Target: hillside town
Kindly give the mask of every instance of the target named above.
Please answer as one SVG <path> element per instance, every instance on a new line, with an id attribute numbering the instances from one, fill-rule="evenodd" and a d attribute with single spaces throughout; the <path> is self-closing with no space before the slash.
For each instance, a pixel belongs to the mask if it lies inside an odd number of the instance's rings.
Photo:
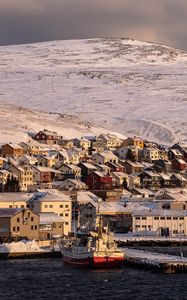
<path id="1" fill-rule="evenodd" d="M 78 227 L 89 231 L 93 228 L 96 215 L 98 211 L 98 205 L 103 218 L 103 222 L 109 224 L 110 230 L 116 233 L 139 235 L 182 237 L 187 235 L 187 143 L 177 143 L 169 148 L 143 139 L 139 137 L 130 137 L 122 139 L 116 135 L 110 133 L 97 136 L 84 136 L 80 138 L 66 139 L 56 133 L 45 129 L 28 137 L 27 141 L 22 141 L 18 144 L 1 144 L 0 157 L 0 242 L 7 242 L 18 241 L 24 238 L 30 240 L 34 239 L 39 240 L 53 239 L 68 235 Z"/>

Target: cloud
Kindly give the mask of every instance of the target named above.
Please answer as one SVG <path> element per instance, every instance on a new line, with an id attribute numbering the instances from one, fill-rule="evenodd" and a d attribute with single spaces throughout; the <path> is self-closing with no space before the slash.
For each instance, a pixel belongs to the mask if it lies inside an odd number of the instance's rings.
<path id="1" fill-rule="evenodd" d="M 183 48 L 187 49 L 187 42 L 185 35 L 187 24 L 186 11 L 187 13 L 187 0 L 114 0 L 33 0 L 0 0 L 0 44 L 24 43 L 29 42 L 59 39 L 86 38 L 99 37 L 114 37 L 125 36 L 143 40 L 150 40 L 154 42 L 165 43 L 179 48 Z"/>

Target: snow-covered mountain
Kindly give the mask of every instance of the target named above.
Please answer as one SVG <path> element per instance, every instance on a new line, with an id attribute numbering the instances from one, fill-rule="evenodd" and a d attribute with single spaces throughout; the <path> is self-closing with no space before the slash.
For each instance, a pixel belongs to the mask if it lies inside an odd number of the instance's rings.
<path id="1" fill-rule="evenodd" d="M 187 54 L 179 50 L 165 46 L 128 39 L 91 39 L 88 40 L 57 41 L 24 45 L 0 47 L 0 103 L 16 104 L 16 105 L 49 112 L 55 112 L 74 115 L 82 119 L 121 133 L 125 135 L 138 135 L 167 144 L 187 139 L 187 125 L 186 121 L 187 105 Z"/>

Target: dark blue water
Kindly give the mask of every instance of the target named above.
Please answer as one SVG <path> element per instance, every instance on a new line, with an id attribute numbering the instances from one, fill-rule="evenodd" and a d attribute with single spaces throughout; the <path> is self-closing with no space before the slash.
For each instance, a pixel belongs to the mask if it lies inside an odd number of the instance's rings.
<path id="1" fill-rule="evenodd" d="M 168 274 L 168 275 L 126 268 L 106 271 L 82 270 L 64 266 L 61 259 L 44 259 L 40 260 L 14 260 L 0 261 L 0 268 L 1 272 L 0 281 L 0 299 L 4 300 L 46 299 L 60 299 L 64 300 L 69 299 L 150 299 L 181 299 L 179 300 L 187 299 L 187 274 Z"/>

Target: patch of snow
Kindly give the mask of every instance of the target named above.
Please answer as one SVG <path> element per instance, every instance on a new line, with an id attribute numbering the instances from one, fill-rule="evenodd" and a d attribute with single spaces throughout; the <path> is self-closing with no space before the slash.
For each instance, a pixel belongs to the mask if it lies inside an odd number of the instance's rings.
<path id="1" fill-rule="evenodd" d="M 0 253 L 9 253 L 9 252 L 13 253 L 17 253 L 24 252 L 22 253 L 29 252 L 44 252 L 49 251 L 49 249 L 45 249 L 40 247 L 39 246 L 38 242 L 34 240 L 30 241 L 22 240 L 23 241 L 9 243 L 5 243 L 0 245 Z"/>

